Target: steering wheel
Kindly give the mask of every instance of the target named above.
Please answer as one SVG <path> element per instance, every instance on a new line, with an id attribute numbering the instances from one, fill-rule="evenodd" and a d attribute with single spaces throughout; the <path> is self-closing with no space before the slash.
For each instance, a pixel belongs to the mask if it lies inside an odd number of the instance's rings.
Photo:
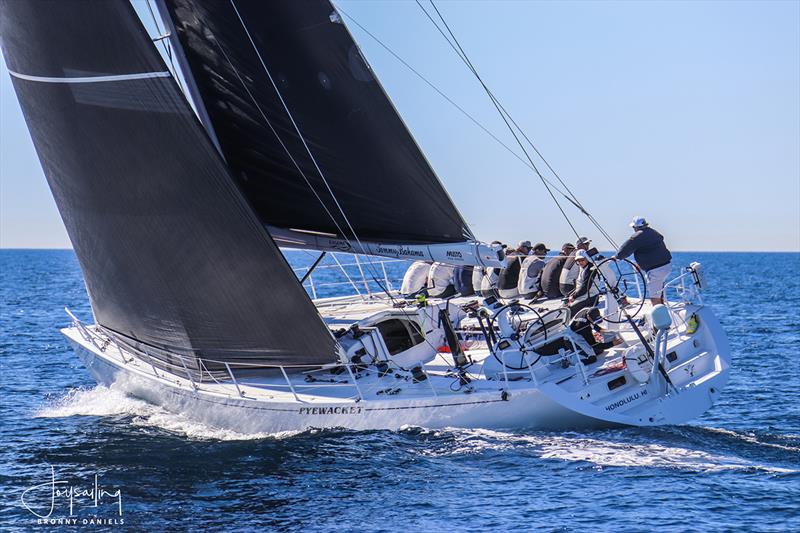
<path id="1" fill-rule="evenodd" d="M 526 352 L 523 348 L 524 344 L 522 339 L 527 336 L 527 331 L 536 330 L 542 331 L 546 341 L 547 336 L 547 329 L 541 315 L 534 309 L 528 305 L 515 303 L 503 305 L 489 320 L 488 326 L 492 331 L 495 326 L 495 322 L 506 321 L 505 314 L 511 315 L 507 321 L 507 324 L 499 324 L 500 330 L 500 337 L 492 353 L 496 360 L 502 365 L 512 370 L 522 370 L 529 367 L 525 358 Z M 509 335 L 502 331 L 506 327 L 512 330 L 514 335 L 516 335 L 516 341 L 520 349 L 520 357 L 519 366 L 515 366 L 500 358 L 497 353 L 498 346 L 503 342 L 508 342 Z M 525 320 L 520 315 L 524 312 L 531 312 L 537 317 L 533 320 Z M 520 332 L 526 321 L 528 323 L 526 333 L 520 336 Z M 540 324 L 540 327 L 533 327 L 536 323 Z"/>
<path id="2" fill-rule="evenodd" d="M 531 346 L 535 344 L 540 344 L 546 342 L 548 337 L 548 331 L 555 321 L 563 325 L 569 321 L 570 317 L 570 312 L 568 307 L 561 307 L 553 309 L 541 315 L 540 319 L 542 323 L 542 327 L 534 327 L 531 325 L 527 328 L 521 342 L 521 346 Z M 551 315 L 555 315 L 552 320 L 545 320 Z"/>
<path id="3" fill-rule="evenodd" d="M 615 299 L 618 303 L 628 295 L 628 291 L 632 290 L 631 281 L 635 287 L 641 288 L 641 292 L 638 296 L 639 302 L 633 313 L 627 313 L 630 318 L 637 316 L 644 306 L 646 281 L 643 273 L 639 266 L 627 259 L 609 258 L 597 264 L 592 272 L 589 283 L 595 283 L 595 278 L 600 277 L 600 283 L 605 286 L 606 295 Z M 626 322 L 625 313 L 620 312 L 618 321 L 609 316 L 602 317 L 608 322 L 618 324 Z M 615 280 L 610 279 L 603 273 L 602 268 L 607 266 L 616 278 Z"/>

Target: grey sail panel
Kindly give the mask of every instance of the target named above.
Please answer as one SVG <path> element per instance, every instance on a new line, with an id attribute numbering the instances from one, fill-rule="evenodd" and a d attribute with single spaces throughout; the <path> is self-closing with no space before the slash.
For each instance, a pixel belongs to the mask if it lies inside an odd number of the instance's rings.
<path id="1" fill-rule="evenodd" d="M 247 364 L 321 364 L 335 361 L 335 343 L 286 261 L 240 191 L 166 68 L 127 0 L 92 2 L 73 0 L 32 2 L 2 0 L 0 35 L 5 59 L 40 161 L 81 265 L 97 323 L 131 343 L 139 344 L 164 361 L 170 352 L 192 356 L 190 363 L 197 368 L 196 357 Z"/>
<path id="2" fill-rule="evenodd" d="M 384 92 L 329 0 L 279 1 L 244 0 L 208 2 L 197 0 L 164 0 L 226 160 L 238 182 L 266 226 L 324 233 L 353 240 L 348 221 L 362 241 L 393 243 L 455 243 L 472 239 L 472 234 Z M 321 169 L 325 182 L 309 154 L 309 150 Z"/>

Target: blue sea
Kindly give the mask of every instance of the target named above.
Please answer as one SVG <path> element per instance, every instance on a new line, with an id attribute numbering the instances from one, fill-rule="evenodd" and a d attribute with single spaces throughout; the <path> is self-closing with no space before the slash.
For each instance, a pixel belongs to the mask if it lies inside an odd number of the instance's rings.
<path id="1" fill-rule="evenodd" d="M 0 250 L 0 495 L 0 530 L 16 530 L 245 531 L 255 530 L 308 531 L 800 531 L 800 254 L 678 253 L 676 263 L 703 262 L 707 273 L 706 301 L 720 317 L 733 349 L 733 373 L 720 402 L 701 418 L 683 426 L 574 432 L 405 429 L 397 432 L 310 431 L 298 434 L 244 435 L 204 426 L 146 403 L 96 386 L 57 332 L 68 323 L 65 306 L 87 321 L 91 314 L 77 261 L 72 251 Z M 314 288 L 326 295 L 353 289 L 348 284 Z M 292 254 L 291 261 L 299 267 L 314 260 L 310 255 Z"/>

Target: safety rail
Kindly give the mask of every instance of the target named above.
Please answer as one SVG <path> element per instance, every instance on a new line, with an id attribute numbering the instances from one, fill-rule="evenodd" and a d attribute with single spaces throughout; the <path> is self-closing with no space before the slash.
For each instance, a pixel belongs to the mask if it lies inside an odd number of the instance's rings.
<path id="1" fill-rule="evenodd" d="M 336 263 L 292 268 L 296 274 L 303 275 L 311 270 L 312 272 L 302 284 L 309 289 L 313 299 L 317 299 L 319 295 L 319 289 L 324 287 L 351 286 L 354 293 L 364 299 L 371 297 L 375 293 L 383 294 L 384 290 L 392 291 L 400 286 L 405 269 L 401 272 L 390 274 L 385 265 L 393 263 L 408 263 L 407 259 L 397 259 L 375 258 L 366 255 L 367 261 L 360 260 L 358 255 L 353 255 L 353 262 L 343 263 L 333 252 L 327 255 Z M 344 277 L 344 281 L 319 281 L 319 277 L 315 279 L 313 272 L 321 271 L 325 272 L 330 270 L 339 271 Z M 353 272 L 347 272 L 349 267 Z M 379 265 L 380 271 L 376 272 Z"/>
<path id="2" fill-rule="evenodd" d="M 692 266 L 681 268 L 681 274 L 677 276 L 665 284 L 663 292 L 663 298 L 664 304 L 667 308 L 673 321 L 673 328 L 677 331 L 679 322 L 685 327 L 687 327 L 687 317 L 682 317 L 678 312 L 679 308 L 688 304 L 703 306 L 703 300 L 700 290 L 701 288 L 699 274 Z M 668 291 L 673 289 L 679 300 L 675 301 L 670 300 L 668 296 Z"/>
<path id="3" fill-rule="evenodd" d="M 122 347 L 114 338 L 95 327 L 88 327 L 69 310 L 65 309 L 72 323 L 85 341 L 91 343 L 97 350 L 108 355 L 115 355 L 126 366 L 138 360 L 158 379 L 167 379 L 171 376 L 181 377 L 187 380 L 191 389 L 196 392 L 202 389 L 204 384 L 211 382 L 219 385 L 232 384 L 239 397 L 247 397 L 244 386 L 269 391 L 283 389 L 290 393 L 297 402 L 309 403 L 300 396 L 316 390 L 352 387 L 354 394 L 337 397 L 342 400 L 359 401 L 387 386 L 385 381 L 375 380 L 367 386 L 362 386 L 365 377 L 372 375 L 383 376 L 389 374 L 414 383 L 427 382 L 434 397 L 449 391 L 447 387 L 437 388 L 431 379 L 432 374 L 421 365 L 418 371 L 425 377 L 422 381 L 415 378 L 411 370 L 403 368 L 388 360 L 378 361 L 383 367 L 369 363 L 334 363 L 326 365 L 274 365 L 228 362 L 205 358 L 194 358 L 189 365 L 182 355 L 170 351 L 170 356 L 178 360 L 180 364 L 171 366 L 182 371 L 182 377 L 178 371 L 166 370 L 156 365 L 153 357 L 147 352 Z M 274 370 L 276 374 L 282 377 L 283 381 L 258 382 L 237 376 L 237 367 L 250 371 L 255 369 Z M 225 378 L 220 379 L 209 367 L 224 368 Z M 304 378 L 302 382 L 292 379 L 291 375 L 297 375 L 298 370 Z M 336 368 L 341 369 L 340 374 L 333 374 Z M 195 375 L 190 368 L 196 364 Z M 107 349 L 113 345 L 116 353 Z M 325 378 L 317 377 L 323 373 Z"/>

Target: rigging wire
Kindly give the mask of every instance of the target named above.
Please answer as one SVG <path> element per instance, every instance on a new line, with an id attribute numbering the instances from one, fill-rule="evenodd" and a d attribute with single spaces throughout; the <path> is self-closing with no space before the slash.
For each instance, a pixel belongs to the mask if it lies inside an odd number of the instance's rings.
<path id="1" fill-rule="evenodd" d="M 562 191 L 554 187 L 561 194 L 580 211 L 581 211 L 614 248 L 618 247 L 615 241 L 589 211 L 582 204 L 577 197 L 552 166 L 544 157 L 535 145 L 494 94 L 484 82 L 457 39 L 433 0 L 428 0 L 450 36 L 449 37 L 420 2 L 415 0 L 419 7 L 459 57 L 478 80 L 504 120 L 525 154 L 530 160 L 530 156 L 509 124 L 509 120 L 519 133 L 531 147 L 539 158 L 558 181 L 569 192 L 567 197 Z M 552 193 L 548 187 L 548 183 L 553 186 L 552 182 L 546 179 L 533 164 L 535 171 L 552 197 Z M 556 204 L 574 231 L 574 227 L 556 199 Z"/>
<path id="2" fill-rule="evenodd" d="M 272 132 L 287 155 L 316 198 L 340 233 L 344 236 L 344 231 L 325 203 L 319 195 L 307 176 L 286 145 L 275 128 L 272 124 L 248 87 L 219 42 L 212 34 L 213 40 L 226 61 L 233 71 L 242 86 L 263 119 Z"/>
<path id="3" fill-rule="evenodd" d="M 247 27 L 236 5 L 234 0 L 229 0 L 248 38 L 282 105 L 310 159 L 327 189 L 329 193 L 362 253 L 368 257 L 368 263 L 372 272 L 372 276 L 373 280 L 390 299 L 394 300 L 387 288 L 377 280 L 377 269 L 374 265 L 371 258 L 366 253 L 366 248 L 361 241 L 332 189 L 321 168 L 306 141 L 288 106 L 285 101 Z M 345 232 L 340 229 L 337 223 L 337 226 L 340 230 L 343 238 L 347 241 L 349 246 L 353 248 L 352 243 Z"/>
<path id="4" fill-rule="evenodd" d="M 397 300 L 378 278 L 377 268 L 374 264 L 372 256 L 366 253 L 366 249 L 362 243 L 335 195 L 323 172 L 306 141 L 302 133 L 272 76 L 235 4 L 235 0 L 229 0 L 256 54 L 296 132 L 327 189 L 362 252 L 366 257 L 371 273 L 372 280 L 383 291 L 393 304 L 397 308 L 408 318 L 410 323 L 414 324 L 426 343 L 438 353 L 438 348 L 431 343 L 425 335 L 422 326 L 416 323 L 403 307 L 399 306 Z M 343 238 L 348 242 L 349 246 L 353 248 L 352 243 L 345 233 L 340 229 Z"/>
<path id="5" fill-rule="evenodd" d="M 186 91 L 182 83 L 178 74 L 178 70 L 175 65 L 171 45 L 167 39 L 159 38 L 160 41 L 168 58 L 172 70 L 172 74 L 176 81 L 182 93 L 186 96 Z M 151 0 L 146 0 L 146 4 L 158 34 L 161 37 L 170 36 L 166 34 L 166 28 L 162 31 L 152 6 L 151 5 Z"/>
<path id="6" fill-rule="evenodd" d="M 360 23 L 351 15 L 339 7 L 336 9 L 343 14 L 368 36 L 372 39 L 404 66 L 414 74 L 479 128 L 528 168 L 534 170 L 530 163 L 516 152 L 460 105 L 452 99 L 438 87 L 406 61 L 392 49 Z M 567 193 L 556 186 L 552 181 L 548 180 L 548 183 L 558 192 L 568 200 L 572 201 Z"/>
<path id="7" fill-rule="evenodd" d="M 437 12 L 453 41 L 450 40 L 428 12 L 422 5 L 419 0 L 415 0 L 418 5 L 464 62 L 468 67 L 484 89 L 514 138 L 527 158 L 534 170 L 577 238 L 581 237 L 571 220 L 562 207 L 555 195 L 539 170 L 514 129 L 505 115 L 496 99 L 471 62 L 453 33 L 439 12 L 432 0 L 431 4 Z"/>

